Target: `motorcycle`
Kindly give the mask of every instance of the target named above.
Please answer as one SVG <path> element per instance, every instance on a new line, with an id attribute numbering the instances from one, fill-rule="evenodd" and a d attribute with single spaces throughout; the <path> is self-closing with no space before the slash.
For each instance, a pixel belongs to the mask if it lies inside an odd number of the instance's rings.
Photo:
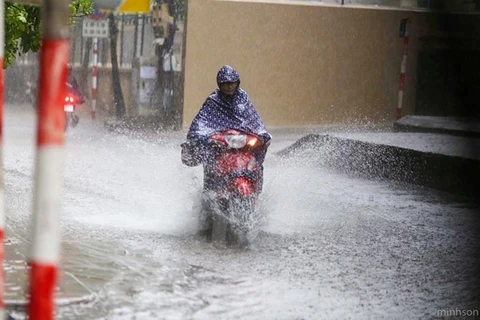
<path id="1" fill-rule="evenodd" d="M 214 242 L 246 247 L 254 240 L 255 230 L 257 201 L 261 190 L 262 168 L 257 162 L 256 153 L 265 150 L 268 146 L 264 144 L 260 138 L 252 134 L 248 134 L 235 130 L 227 130 L 210 135 L 210 146 L 205 149 L 201 149 L 189 142 L 182 144 L 182 162 L 189 166 L 195 166 L 202 163 L 202 154 L 210 154 L 209 159 L 204 164 L 206 184 L 210 186 L 204 188 L 204 200 L 203 211 L 205 209 L 207 237 Z"/>
<path id="2" fill-rule="evenodd" d="M 75 114 L 75 110 L 77 105 L 77 101 L 76 97 L 72 94 L 68 94 L 65 98 L 64 101 L 65 123 L 65 130 L 66 132 L 69 127 L 74 127 L 78 124 L 79 120 L 79 116 Z"/>

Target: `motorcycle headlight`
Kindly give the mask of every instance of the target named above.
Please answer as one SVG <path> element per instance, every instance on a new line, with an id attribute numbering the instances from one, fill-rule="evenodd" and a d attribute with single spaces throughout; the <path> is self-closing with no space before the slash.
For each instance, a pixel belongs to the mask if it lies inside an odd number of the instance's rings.
<path id="1" fill-rule="evenodd" d="M 258 143 L 258 141 L 259 143 L 258 138 L 254 137 L 255 138 L 250 139 L 247 144 L 251 147 L 255 147 Z"/>
<path id="2" fill-rule="evenodd" d="M 245 135 L 227 135 L 229 136 L 225 136 L 225 140 L 226 140 L 229 147 L 231 148 L 238 149 L 243 148 L 246 144 L 247 136 Z"/>

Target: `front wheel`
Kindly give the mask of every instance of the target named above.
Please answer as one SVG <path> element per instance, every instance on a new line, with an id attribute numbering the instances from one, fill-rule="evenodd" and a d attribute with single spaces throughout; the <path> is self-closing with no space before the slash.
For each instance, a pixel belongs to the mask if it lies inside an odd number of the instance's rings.
<path id="1" fill-rule="evenodd" d="M 229 200 L 229 213 L 230 219 L 226 231 L 226 242 L 230 245 L 242 247 L 247 247 L 251 241 L 252 232 L 255 228 L 255 221 L 254 216 L 256 201 L 256 197 L 252 196 L 246 197 L 238 195 L 239 196 L 233 197 Z"/>
<path id="2" fill-rule="evenodd" d="M 68 128 L 70 125 L 71 120 L 71 116 L 69 112 L 65 112 L 65 120 L 64 131 L 66 132 Z"/>

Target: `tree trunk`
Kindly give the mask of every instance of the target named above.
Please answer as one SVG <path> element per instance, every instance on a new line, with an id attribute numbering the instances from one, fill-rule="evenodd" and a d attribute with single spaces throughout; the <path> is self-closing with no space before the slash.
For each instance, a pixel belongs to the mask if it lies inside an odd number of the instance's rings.
<path id="1" fill-rule="evenodd" d="M 162 127 L 168 128 L 173 126 L 172 119 L 173 121 L 172 113 L 172 109 L 170 112 L 166 112 L 164 103 L 165 103 L 164 97 L 165 93 L 165 89 L 173 90 L 176 91 L 176 88 L 171 85 L 174 81 L 173 76 L 175 72 L 165 72 L 163 68 L 163 63 L 165 55 L 171 51 L 171 54 L 174 54 L 172 49 L 174 41 L 176 29 L 176 23 L 175 0 L 167 0 L 168 7 L 170 16 L 174 17 L 174 21 L 172 25 L 168 25 L 169 31 L 168 37 L 164 41 L 163 45 L 157 47 L 156 54 L 158 58 L 158 63 L 157 82 L 158 88 L 160 92 L 159 107 L 159 114 L 161 115 Z M 173 101 L 170 101 L 170 108 L 172 107 Z"/>
<path id="2" fill-rule="evenodd" d="M 109 16 L 110 41 L 110 46 L 112 69 L 112 82 L 114 97 L 114 102 L 116 113 L 117 119 L 122 119 L 125 115 L 126 111 L 123 96 L 120 79 L 120 73 L 118 64 L 117 49 L 117 41 L 118 29 L 115 22 L 115 17 L 113 13 L 110 13 Z"/>
<path id="3" fill-rule="evenodd" d="M 80 85 L 81 89 L 84 94 L 88 92 L 89 92 L 88 87 L 89 63 L 90 55 L 92 48 L 92 42 L 93 44 L 92 38 L 86 38 L 85 44 L 85 48 L 82 62 L 82 66 L 80 76 Z"/>

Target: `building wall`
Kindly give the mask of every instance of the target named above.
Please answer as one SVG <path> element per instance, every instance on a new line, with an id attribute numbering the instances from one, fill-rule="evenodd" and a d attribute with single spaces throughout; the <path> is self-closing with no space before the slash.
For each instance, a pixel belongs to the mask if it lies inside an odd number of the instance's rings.
<path id="1" fill-rule="evenodd" d="M 242 87 L 246 89 L 267 126 L 299 126 L 329 124 L 339 124 L 394 121 L 398 96 L 398 87 L 403 45 L 403 39 L 399 38 L 399 23 L 402 18 L 409 18 L 410 41 L 403 114 L 414 113 L 417 55 L 419 44 L 418 38 L 436 31 L 437 15 L 430 13 L 325 6 L 319 3 L 240 1 L 193 0 L 188 2 L 186 41 L 184 111 L 183 125 L 188 127 L 204 100 L 216 87 L 216 73 L 223 64 L 230 64 L 239 71 L 242 81 Z"/>

